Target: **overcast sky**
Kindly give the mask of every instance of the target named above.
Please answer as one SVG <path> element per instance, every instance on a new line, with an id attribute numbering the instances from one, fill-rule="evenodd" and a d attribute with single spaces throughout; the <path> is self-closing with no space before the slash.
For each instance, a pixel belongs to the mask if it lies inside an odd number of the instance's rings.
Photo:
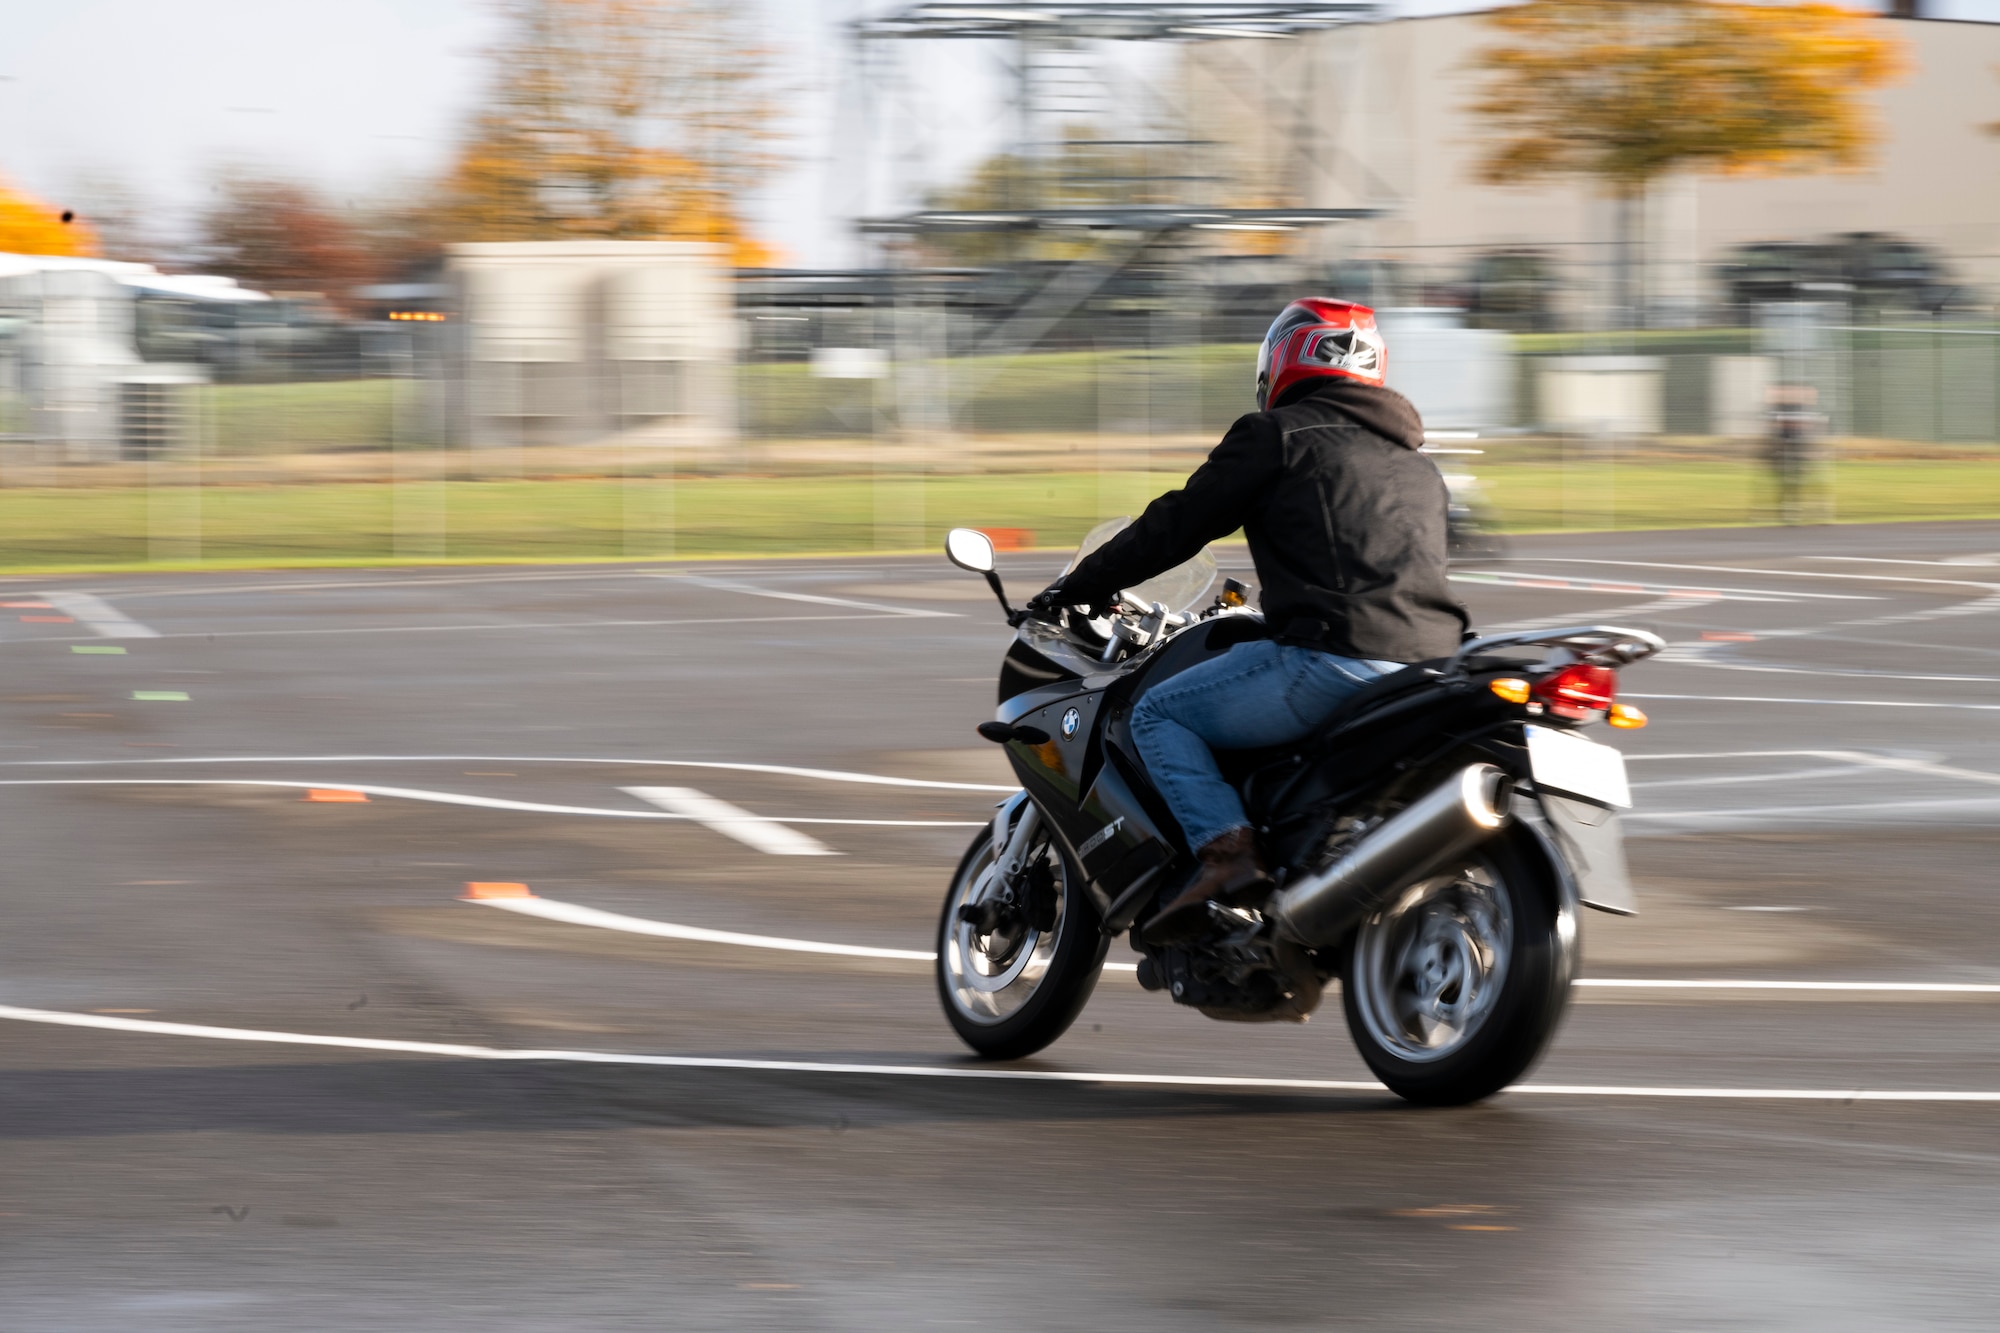
<path id="1" fill-rule="evenodd" d="M 489 0 L 0 0 L 0 172 L 52 202 L 82 202 L 110 181 L 153 205 L 170 228 L 185 223 L 218 168 L 233 163 L 280 170 L 353 197 L 416 184 L 446 161 L 455 130 L 479 87 L 482 51 L 497 32 Z M 818 265 L 844 260 L 842 201 L 853 197 L 828 165 L 840 66 L 839 25 L 860 7 L 885 8 L 879 0 L 742 0 L 758 7 L 766 40 L 780 55 L 790 121 L 789 168 L 754 206 L 753 226 L 793 264 Z M 999 141 L 998 82 L 992 54 L 975 43 L 929 43 L 925 61 L 942 143 L 941 171 L 976 160 Z M 2000 21 L 2000 0 L 1933 0 L 1938 15 Z M 1432 13 L 1473 7 L 1453 0 L 1397 0 L 1397 13 Z"/>

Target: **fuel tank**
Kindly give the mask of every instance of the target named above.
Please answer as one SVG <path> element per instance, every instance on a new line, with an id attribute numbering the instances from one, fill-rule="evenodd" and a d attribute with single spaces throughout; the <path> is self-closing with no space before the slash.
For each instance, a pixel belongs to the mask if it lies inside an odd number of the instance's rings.
<path id="1" fill-rule="evenodd" d="M 1007 747 L 1013 768 L 1079 864 L 1108 929 L 1121 929 L 1130 910 L 1112 913 L 1121 896 L 1182 852 L 1180 831 L 1144 775 L 1129 733 L 1129 709 L 1146 687 L 1264 632 L 1261 621 L 1245 617 L 1208 621 L 1184 631 L 1157 651 L 1118 668 L 1097 664 L 1063 640 L 1017 641 L 1003 669 L 999 720 L 1046 734 L 1046 742 L 1011 741 Z"/>

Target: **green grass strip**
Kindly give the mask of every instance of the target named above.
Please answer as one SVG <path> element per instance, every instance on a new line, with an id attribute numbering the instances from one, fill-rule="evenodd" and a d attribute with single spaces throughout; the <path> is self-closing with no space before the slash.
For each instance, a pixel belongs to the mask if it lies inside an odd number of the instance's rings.
<path id="1" fill-rule="evenodd" d="M 1063 549 L 1104 517 L 1137 513 L 1152 497 L 1181 483 L 1180 473 L 1122 471 L 973 475 L 425 482 L 400 485 L 335 483 L 206 488 L 0 489 L 0 571 L 21 572 L 590 561 L 935 551 L 952 525 L 1021 529 L 1036 546 Z M 1750 461 L 1507 462 L 1488 457 L 1475 468 L 1498 525 L 1513 533 L 1744 526 L 1775 522 L 1775 496 L 1767 471 Z M 1871 522 L 2000 518 L 2000 457 L 1858 461 L 1831 465 L 1805 510 L 1816 521 Z"/>

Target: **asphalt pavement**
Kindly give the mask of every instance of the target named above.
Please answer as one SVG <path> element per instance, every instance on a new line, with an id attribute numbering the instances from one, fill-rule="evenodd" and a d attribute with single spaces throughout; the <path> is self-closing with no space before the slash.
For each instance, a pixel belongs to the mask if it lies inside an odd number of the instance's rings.
<path id="1" fill-rule="evenodd" d="M 1077 1027 L 1034 1061 L 982 1066 L 954 1041 L 923 962 L 952 865 L 1011 781 L 997 750 L 976 739 L 1008 634 L 985 586 L 937 557 L 31 578 L 0 580 L 0 1330 L 1180 1329 L 1950 1329 L 1991 1327 L 2000 1285 L 2000 636 L 2000 525 L 1944 524 L 1527 538 L 1456 573 L 1480 628 L 1601 622 L 1655 629 L 1673 646 L 1622 680 L 1653 725 L 1615 738 L 1631 761 L 1637 918 L 1586 914 L 1583 981 L 1550 1053 L 1517 1089 L 1470 1109 L 1414 1110 L 1371 1086 L 1333 1005 L 1306 1026 L 1216 1024 L 1137 988 L 1123 943 Z M 1045 553 L 1002 557 L 1010 589 L 1025 598 L 1062 564 Z"/>

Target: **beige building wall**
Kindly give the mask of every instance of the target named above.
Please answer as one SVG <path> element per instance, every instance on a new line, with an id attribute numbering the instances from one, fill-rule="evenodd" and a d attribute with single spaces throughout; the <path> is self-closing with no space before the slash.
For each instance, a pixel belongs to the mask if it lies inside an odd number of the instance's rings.
<path id="1" fill-rule="evenodd" d="M 1607 300 L 1614 221 L 1610 205 L 1585 182 L 1489 187 L 1474 177 L 1485 129 L 1468 110 L 1479 83 L 1469 64 L 1491 35 L 1481 15 L 1473 14 L 1389 21 L 1330 31 L 1291 43 L 1222 42 L 1190 49 L 1186 62 L 1196 125 L 1222 146 L 1214 152 L 1236 197 L 1319 206 L 1385 209 L 1381 219 L 1326 229 L 1308 243 L 1317 259 L 1356 254 L 1400 260 L 1447 275 L 1476 250 L 1532 246 L 1558 254 L 1582 304 Z M 1673 308 L 1716 297 L 1710 268 L 1732 246 L 1758 240 L 1806 239 L 1844 231 L 1886 231 L 1927 242 L 1947 252 L 1961 281 L 2000 291 L 2000 140 L 1981 127 L 2000 118 L 2000 25 L 1881 19 L 1907 47 L 1911 69 L 1902 82 L 1876 95 L 1882 136 L 1873 165 L 1862 171 L 1779 178 L 1681 178 L 1657 184 L 1645 217 L 1648 293 L 1654 305 Z M 1245 69 L 1265 71 L 1261 84 L 1244 76 Z"/>

